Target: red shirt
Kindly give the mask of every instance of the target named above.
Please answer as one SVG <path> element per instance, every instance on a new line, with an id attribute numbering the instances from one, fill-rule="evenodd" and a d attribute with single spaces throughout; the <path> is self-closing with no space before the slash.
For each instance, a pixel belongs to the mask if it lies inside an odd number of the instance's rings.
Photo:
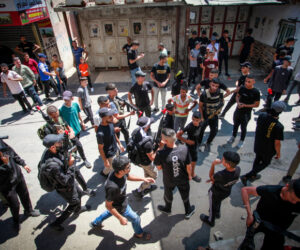
<path id="1" fill-rule="evenodd" d="M 217 68 L 218 66 L 218 61 L 215 59 L 213 59 L 213 61 L 208 60 L 210 59 L 206 59 L 203 64 L 203 65 L 205 68 L 204 79 L 209 78 L 209 74 L 211 70 Z"/>
<path id="2" fill-rule="evenodd" d="M 38 63 L 33 59 L 29 58 L 29 61 L 27 62 L 24 61 L 23 64 L 27 66 L 32 70 L 34 74 L 38 74 L 37 67 L 38 69 Z"/>

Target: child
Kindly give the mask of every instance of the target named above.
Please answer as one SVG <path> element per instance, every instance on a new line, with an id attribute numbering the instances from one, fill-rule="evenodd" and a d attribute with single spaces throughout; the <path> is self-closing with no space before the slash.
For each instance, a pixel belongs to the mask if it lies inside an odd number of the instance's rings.
<path id="1" fill-rule="evenodd" d="M 59 61 L 59 67 L 57 69 L 58 74 L 57 76 L 61 85 L 62 86 L 64 91 L 67 90 L 67 78 L 65 74 L 64 66 L 63 61 Z"/>
<path id="2" fill-rule="evenodd" d="M 232 187 L 239 179 L 241 169 L 237 166 L 240 161 L 240 157 L 238 153 L 230 151 L 223 152 L 223 160 L 217 159 L 212 163 L 211 168 L 209 174 L 210 179 L 206 182 L 212 182 L 212 186 L 209 190 L 209 199 L 210 203 L 209 216 L 202 214 L 200 215 L 200 219 L 212 227 L 215 225 L 215 218 L 219 219 L 221 215 L 220 214 L 221 202 L 230 195 Z M 214 170 L 216 165 L 222 163 L 225 169 L 214 174 Z"/>
<path id="3" fill-rule="evenodd" d="M 167 62 L 168 66 L 169 64 L 170 69 L 172 69 L 172 63 L 176 62 L 175 61 L 173 57 L 171 57 L 170 52 L 171 51 L 168 51 Z"/>
<path id="4" fill-rule="evenodd" d="M 84 131 L 85 127 L 80 112 L 81 111 L 79 106 L 76 102 L 72 103 L 73 99 L 73 97 L 72 92 L 67 90 L 63 92 L 63 98 L 64 102 L 63 106 L 59 109 L 59 113 L 60 115 L 63 119 L 73 130 L 75 135 L 79 140 L 80 137 L 81 127 L 81 125 Z M 91 168 L 92 167 L 91 163 L 88 162 L 86 158 L 82 147 L 77 147 L 79 153 L 87 168 Z"/>
<path id="5" fill-rule="evenodd" d="M 84 121 L 84 123 L 87 123 L 89 120 L 94 128 L 94 122 L 93 115 L 91 107 L 91 99 L 89 95 L 87 86 L 88 82 L 87 77 L 80 77 L 80 85 L 77 91 L 79 104 L 80 104 L 81 110 L 83 110 L 87 117 Z"/>
<path id="6" fill-rule="evenodd" d="M 218 69 L 218 60 L 214 59 L 215 52 L 213 51 L 209 51 L 208 53 L 208 57 L 203 63 L 203 67 L 202 78 L 205 79 L 209 77 L 209 73 L 214 69 Z"/>
<path id="7" fill-rule="evenodd" d="M 87 77 L 89 87 L 92 93 L 93 91 L 94 93 L 94 89 L 91 82 L 89 70 L 89 66 L 88 65 L 83 57 L 80 58 L 80 63 L 78 67 L 79 67 L 80 75 L 82 77 Z"/>
<path id="8" fill-rule="evenodd" d="M 186 144 L 186 147 L 187 145 L 191 160 L 191 165 L 192 169 L 191 172 L 192 179 L 196 182 L 201 182 L 201 178 L 196 175 L 195 172 L 195 168 L 197 160 L 197 144 L 198 138 L 200 134 L 201 127 L 200 122 L 201 124 L 201 115 L 199 111 L 195 111 L 193 114 L 192 118 L 192 122 L 191 122 L 184 128 L 177 133 L 177 138 Z M 187 139 L 181 136 L 186 132 L 187 134 Z"/>
<path id="9" fill-rule="evenodd" d="M 163 121 L 162 122 L 162 128 L 165 128 L 174 129 L 174 120 L 175 108 L 173 104 L 171 103 L 166 105 L 166 109 L 167 113 Z"/>

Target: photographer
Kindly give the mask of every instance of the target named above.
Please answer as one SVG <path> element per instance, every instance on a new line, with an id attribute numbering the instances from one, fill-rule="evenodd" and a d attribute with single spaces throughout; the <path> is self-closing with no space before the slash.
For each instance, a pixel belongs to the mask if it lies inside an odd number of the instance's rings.
<path id="1" fill-rule="evenodd" d="M 284 235 L 276 230 L 271 230 L 279 227 L 280 232 L 284 232 L 293 222 L 295 218 L 300 211 L 300 179 L 297 179 L 290 182 L 283 187 L 279 185 L 268 185 L 256 187 L 243 187 L 241 193 L 245 208 L 247 212 L 247 218 L 246 222 L 247 226 L 247 230 L 246 235 L 239 249 L 242 250 L 255 250 L 254 239 L 255 234 L 262 231 L 265 235 L 263 243 L 262 250 L 283 250 L 285 240 Z M 249 200 L 249 195 L 261 197 L 253 214 L 252 213 Z M 257 219 L 259 214 L 260 220 Z M 271 227 L 269 223 L 272 223 Z"/>
<path id="2" fill-rule="evenodd" d="M 45 137 L 43 141 L 43 145 L 47 148 L 44 152 L 39 165 L 39 169 L 42 169 L 44 164 L 48 167 L 49 171 L 48 180 L 51 180 L 51 183 L 59 195 L 67 201 L 69 205 L 63 212 L 54 222 L 49 226 L 58 231 L 63 231 L 64 229 L 61 224 L 73 213 L 78 216 L 80 212 L 86 211 L 90 209 L 90 205 L 81 206 L 81 200 L 82 192 L 74 178 L 74 171 L 69 168 L 74 164 L 74 160 L 70 153 L 67 166 L 64 165 L 65 159 L 62 150 L 64 135 L 62 134 L 50 134 Z"/>

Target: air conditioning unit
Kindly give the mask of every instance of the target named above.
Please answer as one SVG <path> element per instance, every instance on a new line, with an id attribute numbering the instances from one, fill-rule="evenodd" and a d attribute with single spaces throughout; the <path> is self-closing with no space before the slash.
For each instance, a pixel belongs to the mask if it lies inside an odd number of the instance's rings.
<path id="1" fill-rule="evenodd" d="M 114 4 L 114 0 L 95 0 L 95 4 L 100 5 L 109 5 Z"/>
<path id="2" fill-rule="evenodd" d="M 86 1 L 82 0 L 66 0 L 66 6 L 80 6 L 85 7 L 86 5 Z"/>
<path id="3" fill-rule="evenodd" d="M 126 5 L 127 4 L 131 4 L 142 3 L 145 1 L 141 0 L 125 0 Z"/>

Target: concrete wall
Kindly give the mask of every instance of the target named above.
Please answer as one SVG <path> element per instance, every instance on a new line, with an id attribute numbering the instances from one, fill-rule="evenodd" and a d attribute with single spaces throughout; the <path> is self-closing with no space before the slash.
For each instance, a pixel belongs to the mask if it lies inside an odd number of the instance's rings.
<path id="1" fill-rule="evenodd" d="M 261 43 L 266 46 L 265 49 L 267 49 L 270 53 L 274 52 L 273 46 L 276 40 L 278 33 L 280 20 L 284 19 L 286 20 L 289 18 L 299 18 L 300 14 L 300 3 L 292 5 L 286 5 L 264 6 L 254 6 L 252 10 L 252 14 L 250 20 L 250 24 L 249 26 L 253 28 L 253 36 L 257 42 L 261 42 L 257 44 L 261 47 Z M 295 49 L 293 55 L 293 59 L 294 61 L 292 65 L 298 67 L 297 62 L 300 55 L 300 24 L 299 21 L 296 25 L 296 32 L 295 36 L 299 39 L 295 44 Z M 261 18 L 259 23 L 258 28 L 255 28 L 255 22 L 256 18 Z M 262 22 L 263 18 L 265 20 L 263 26 Z"/>

